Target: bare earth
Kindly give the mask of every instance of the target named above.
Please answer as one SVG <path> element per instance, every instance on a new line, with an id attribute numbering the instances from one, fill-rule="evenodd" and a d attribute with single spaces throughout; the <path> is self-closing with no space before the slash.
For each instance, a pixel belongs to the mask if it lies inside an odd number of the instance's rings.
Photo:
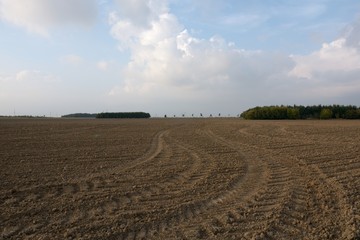
<path id="1" fill-rule="evenodd" d="M 360 239 L 360 121 L 244 121 L 236 119 L 165 119 L 129 120 L 11 119 L 0 119 L 0 239 Z"/>

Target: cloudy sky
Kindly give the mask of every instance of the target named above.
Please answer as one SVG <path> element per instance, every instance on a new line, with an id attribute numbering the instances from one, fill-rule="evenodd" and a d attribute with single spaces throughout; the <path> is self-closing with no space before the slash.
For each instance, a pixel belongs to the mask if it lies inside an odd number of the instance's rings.
<path id="1" fill-rule="evenodd" d="M 129 111 L 145 111 L 155 116 L 188 114 L 211 114 L 235 115 L 247 109 L 258 105 L 293 104 L 311 105 L 316 104 L 345 104 L 360 105 L 360 0 L 251 0 L 94 0 L 0 0 L 0 115 L 25 114 L 55 116 L 78 112 Z"/>

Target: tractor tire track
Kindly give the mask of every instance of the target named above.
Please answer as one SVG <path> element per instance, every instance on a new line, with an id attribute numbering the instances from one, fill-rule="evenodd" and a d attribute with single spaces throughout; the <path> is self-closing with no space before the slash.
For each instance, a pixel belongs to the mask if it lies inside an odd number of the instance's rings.
<path id="1" fill-rule="evenodd" d="M 354 216 L 352 216 L 352 209 L 346 196 L 344 189 L 337 182 L 333 181 L 315 165 L 309 165 L 305 162 L 293 157 L 292 161 L 281 161 L 292 171 L 292 175 L 295 179 L 296 184 L 291 187 L 291 195 L 287 202 L 283 204 L 278 218 L 271 222 L 265 231 L 261 232 L 259 236 L 271 239 L 285 239 L 294 236 L 298 236 L 298 239 L 309 238 L 316 238 L 319 234 L 319 229 L 322 229 L 321 235 L 327 238 L 344 239 L 349 237 L 349 232 L 353 232 L 354 224 Z M 282 149 L 284 144 L 276 148 L 266 149 L 270 155 L 277 155 L 276 149 Z M 309 142 L 304 144 L 295 144 L 300 148 L 305 145 L 313 144 Z M 297 161 L 299 164 L 292 164 Z M 332 219 L 328 222 L 326 219 Z M 311 213 L 310 215 L 304 213 Z"/>
<path id="2" fill-rule="evenodd" d="M 42 185 L 31 188 L 15 191 L 5 194 L 6 198 L 2 198 L 2 203 L 6 205 L 10 204 L 14 207 L 14 204 L 28 208 L 30 207 L 29 212 L 40 211 L 52 212 L 52 221 L 48 222 L 42 221 L 41 229 L 51 228 L 57 225 L 66 224 L 66 222 L 74 223 L 79 220 L 86 221 L 86 219 L 95 216 L 104 214 L 105 210 L 112 206 L 114 212 L 121 203 L 128 204 L 133 201 L 132 197 L 129 198 L 125 196 L 123 202 L 115 201 L 109 201 L 105 202 L 89 200 L 95 202 L 95 206 L 89 209 L 84 208 L 80 206 L 76 209 L 68 210 L 63 214 L 61 208 L 48 209 L 57 198 L 67 198 L 71 201 L 78 200 L 86 196 L 92 195 L 96 197 L 100 193 L 102 194 L 105 190 L 112 191 L 112 189 L 121 188 L 121 186 L 114 184 L 116 178 L 114 174 L 118 175 L 122 172 L 127 171 L 135 167 L 153 159 L 163 150 L 163 139 L 168 130 L 164 130 L 157 133 L 152 140 L 150 147 L 147 153 L 126 166 L 126 168 L 114 169 L 110 172 L 106 171 L 95 174 L 93 176 L 80 179 L 75 183 L 67 182 L 57 185 Z M 26 229 L 33 228 L 33 224 L 28 225 L 28 218 L 23 219 L 19 218 L 15 226 L 11 224 L 17 216 L 12 215 L 11 218 L 3 219 L 2 224 L 6 226 L 4 236 L 9 236 L 17 234 L 27 234 Z M 36 206 L 32 203 L 36 201 Z"/>

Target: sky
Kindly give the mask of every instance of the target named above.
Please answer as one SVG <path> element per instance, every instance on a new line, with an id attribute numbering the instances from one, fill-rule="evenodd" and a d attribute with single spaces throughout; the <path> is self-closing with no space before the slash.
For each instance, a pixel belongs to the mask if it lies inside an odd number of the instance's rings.
<path id="1" fill-rule="evenodd" d="M 71 113 L 85 113 L 143 111 L 159 117 L 177 115 L 212 115 L 234 116 L 251 107 L 269 105 L 287 105 L 348 104 L 360 106 L 360 1 L 356 0 L 223 0 L 0 0 L 0 115 L 43 115 L 55 117 Z"/>

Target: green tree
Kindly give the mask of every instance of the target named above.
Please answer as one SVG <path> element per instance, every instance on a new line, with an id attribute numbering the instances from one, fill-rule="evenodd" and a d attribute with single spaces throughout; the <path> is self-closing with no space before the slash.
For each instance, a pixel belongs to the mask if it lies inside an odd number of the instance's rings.
<path id="1" fill-rule="evenodd" d="M 345 112 L 345 116 L 343 116 L 347 119 L 360 119 L 360 109 L 349 109 Z"/>
<path id="2" fill-rule="evenodd" d="M 98 113 L 96 116 L 96 118 L 149 118 L 151 117 L 149 113 L 139 112 L 105 112 L 101 113 Z"/>
<path id="3" fill-rule="evenodd" d="M 296 106 L 298 105 L 290 106 L 282 106 L 268 106 L 258 107 L 251 108 L 243 112 L 240 116 L 245 119 L 320 119 L 340 118 L 351 119 L 360 119 L 360 108 L 356 106 L 352 106 L 350 105 L 346 106 L 342 105 L 330 105 L 326 106 L 324 105 L 302 106 Z"/>
<path id="4" fill-rule="evenodd" d="M 321 110 L 320 115 L 320 119 L 328 119 L 332 118 L 332 113 L 331 109 L 327 108 L 325 108 Z"/>
<path id="5" fill-rule="evenodd" d="M 287 118 L 290 119 L 299 119 L 300 117 L 300 110 L 297 108 L 287 108 Z"/>

